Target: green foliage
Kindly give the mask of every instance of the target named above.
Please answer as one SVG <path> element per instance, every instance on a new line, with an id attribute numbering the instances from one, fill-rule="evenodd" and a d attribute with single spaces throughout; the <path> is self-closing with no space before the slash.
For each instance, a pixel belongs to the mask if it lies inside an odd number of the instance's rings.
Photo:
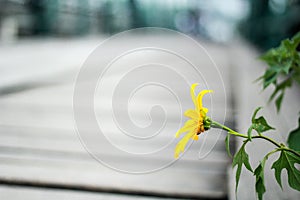
<path id="1" fill-rule="evenodd" d="M 228 133 L 225 139 L 226 150 L 228 155 L 230 156 L 228 157 L 232 157 L 230 150 L 230 133 Z"/>
<path id="2" fill-rule="evenodd" d="M 256 178 L 255 189 L 258 196 L 259 200 L 262 200 L 263 199 L 263 195 L 266 191 L 266 189 L 264 183 L 264 171 L 265 163 L 266 159 L 263 159 L 263 162 L 262 160 L 256 169 L 255 168 L 254 174 Z"/>
<path id="3" fill-rule="evenodd" d="M 261 134 L 274 128 L 267 123 L 266 119 L 262 116 L 257 117 L 257 114 L 262 107 L 258 107 L 254 112 L 252 116 L 252 123 L 247 132 L 247 136 L 233 131 L 230 132 L 231 129 L 227 129 L 231 134 L 242 137 L 246 139 L 238 152 L 234 155 L 233 162 L 233 168 L 237 165 L 236 176 L 236 190 L 237 190 L 243 164 L 250 172 L 252 172 L 256 179 L 255 186 L 256 192 L 259 200 L 262 200 L 266 189 L 264 182 L 264 170 L 266 161 L 271 154 L 280 151 L 281 153 L 278 159 L 273 163 L 272 167 L 275 171 L 275 177 L 279 185 L 281 186 L 281 173 L 283 169 L 286 169 L 288 176 L 288 182 L 291 187 L 299 191 L 300 191 L 300 169 L 295 167 L 295 164 L 300 164 L 300 138 L 300 116 L 299 119 L 299 123 L 298 127 L 290 133 L 288 140 L 289 149 L 284 144 L 280 144 L 270 138 Z M 299 50 L 300 44 L 300 32 L 291 39 L 287 39 L 282 41 L 279 47 L 271 49 L 263 55 L 260 58 L 268 64 L 269 66 L 263 76 L 262 76 L 257 80 L 262 80 L 263 84 L 263 89 L 265 89 L 273 84 L 275 88 L 269 99 L 269 101 L 275 100 L 276 109 L 279 111 L 285 94 L 285 90 L 293 85 L 294 81 L 300 85 L 300 54 Z M 245 145 L 253 139 L 258 139 L 256 138 L 264 139 L 272 143 L 276 146 L 276 149 L 268 153 L 253 172 L 250 164 L 248 155 L 245 150 Z M 229 145 L 229 133 L 225 140 L 227 152 L 230 154 Z M 258 135 L 252 136 L 254 129 Z"/>
<path id="4" fill-rule="evenodd" d="M 237 190 L 243 165 L 247 169 L 252 172 L 256 179 L 255 186 L 256 193 L 259 200 L 262 200 L 266 189 L 264 182 L 264 170 L 266 161 L 270 155 L 276 152 L 280 152 L 280 156 L 272 165 L 271 169 L 275 169 L 275 179 L 282 188 L 281 179 L 281 173 L 283 169 L 286 169 L 288 177 L 288 182 L 290 187 L 299 191 L 300 191 L 300 173 L 299 166 L 295 166 L 296 164 L 300 165 L 300 116 L 299 118 L 299 126 L 289 134 L 288 141 L 289 148 L 285 145 L 261 134 L 274 128 L 267 123 L 266 119 L 262 116 L 257 117 L 257 113 L 261 110 L 262 107 L 258 107 L 254 112 L 252 116 L 252 123 L 247 132 L 247 135 L 239 133 L 223 125 L 219 127 L 229 132 L 225 140 L 226 148 L 228 154 L 231 155 L 229 146 L 230 134 L 240 137 L 245 138 L 245 141 L 233 158 L 233 168 L 237 165 L 236 174 L 236 192 Z M 300 53 L 298 49 L 300 49 L 300 32 L 291 39 L 287 39 L 282 41 L 279 47 L 270 50 L 261 57 L 269 66 L 263 76 L 258 79 L 262 80 L 264 89 L 272 85 L 276 86 L 269 99 L 269 101 L 275 100 L 276 109 L 279 111 L 287 88 L 291 87 L 294 82 L 298 83 L 300 86 Z M 249 162 L 249 157 L 245 150 L 245 145 L 253 139 L 263 139 L 275 145 L 277 147 L 272 151 L 270 151 L 253 171 Z M 252 136 L 254 129 L 257 133 L 257 135 Z"/>
<path id="5" fill-rule="evenodd" d="M 243 165 L 250 171 L 253 172 L 253 171 L 250 165 L 249 160 L 248 154 L 246 153 L 245 148 L 246 143 L 244 143 L 239 150 L 234 156 L 233 161 L 233 166 L 234 168 L 237 164 L 236 177 L 236 190 L 237 190 L 240 177 L 242 168 L 242 164 Z"/>
<path id="6" fill-rule="evenodd" d="M 285 93 L 285 89 L 291 87 L 294 79 L 300 85 L 300 54 L 297 48 L 300 43 L 300 32 L 291 39 L 286 39 L 282 41 L 279 47 L 271 49 L 259 58 L 266 62 L 269 66 L 265 73 L 258 79 L 263 81 L 263 87 L 264 89 L 272 84 L 276 87 L 274 91 L 270 98 L 270 102 L 280 93 L 275 102 L 277 110 L 278 111 L 280 110 L 281 104 Z M 281 75 L 285 75 L 284 81 L 280 81 L 279 78 Z"/>
<path id="7" fill-rule="evenodd" d="M 262 107 L 258 107 L 254 112 L 252 118 L 252 125 L 249 127 L 248 132 L 248 137 L 250 141 L 252 137 L 252 132 L 253 128 L 260 136 L 263 132 L 270 130 L 275 129 L 276 128 L 271 127 L 267 122 L 263 116 L 256 118 L 256 116 L 258 112 Z"/>
<path id="8" fill-rule="evenodd" d="M 299 152 L 300 152 L 300 118 L 299 116 L 298 123 L 298 128 L 297 128 L 291 132 L 290 132 L 287 143 L 288 143 L 288 144 L 290 148 L 295 150 Z"/>
<path id="9" fill-rule="evenodd" d="M 295 155 L 296 154 L 283 150 L 282 149 L 280 156 L 277 161 L 274 162 L 272 166 L 272 169 L 275 169 L 275 177 L 279 185 L 282 187 L 281 180 L 281 173 L 284 168 L 287 170 L 288 178 L 288 182 L 290 186 L 291 187 L 299 191 L 300 191 L 300 172 L 295 166 L 296 163 L 300 164 L 300 157 Z"/>

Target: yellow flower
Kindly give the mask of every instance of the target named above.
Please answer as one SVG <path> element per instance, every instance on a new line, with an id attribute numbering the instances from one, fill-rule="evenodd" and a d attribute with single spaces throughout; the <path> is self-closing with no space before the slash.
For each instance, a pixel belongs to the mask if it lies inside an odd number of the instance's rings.
<path id="1" fill-rule="evenodd" d="M 213 92 L 212 90 L 204 90 L 200 92 L 197 96 L 196 98 L 195 93 L 195 87 L 199 84 L 195 83 L 191 86 L 191 87 L 190 91 L 192 100 L 195 106 L 195 109 L 189 109 L 183 114 L 187 117 L 191 118 L 185 124 L 176 134 L 176 138 L 177 138 L 183 133 L 187 132 L 187 134 L 180 140 L 175 149 L 175 158 L 178 158 L 180 153 L 183 152 L 186 145 L 190 138 L 191 139 L 198 140 L 198 135 L 206 130 L 210 129 L 210 124 L 211 120 L 206 116 L 208 109 L 202 106 L 202 99 L 205 94 Z"/>

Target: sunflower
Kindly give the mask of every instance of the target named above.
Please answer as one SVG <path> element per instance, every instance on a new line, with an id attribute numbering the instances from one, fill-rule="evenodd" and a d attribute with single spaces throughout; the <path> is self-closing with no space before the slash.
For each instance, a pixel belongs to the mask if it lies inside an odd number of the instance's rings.
<path id="1" fill-rule="evenodd" d="M 198 140 L 198 135 L 206 130 L 210 128 L 211 119 L 206 116 L 208 109 L 202 106 L 202 99 L 205 94 L 213 92 L 212 90 L 202 90 L 196 97 L 195 92 L 195 87 L 199 84 L 195 83 L 191 86 L 190 92 L 192 100 L 195 106 L 195 109 L 189 109 L 183 114 L 187 117 L 190 118 L 178 132 L 177 132 L 175 137 L 177 138 L 182 134 L 186 132 L 186 134 L 178 143 L 175 149 L 175 158 L 178 158 L 180 153 L 183 152 L 185 147 L 187 143 L 190 139 L 197 140 Z"/>

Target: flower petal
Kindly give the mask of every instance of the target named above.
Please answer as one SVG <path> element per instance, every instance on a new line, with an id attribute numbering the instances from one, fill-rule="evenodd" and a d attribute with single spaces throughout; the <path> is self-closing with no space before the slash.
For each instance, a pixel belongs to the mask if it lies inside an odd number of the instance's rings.
<path id="1" fill-rule="evenodd" d="M 177 145 L 175 149 L 174 157 L 177 158 L 178 158 L 180 153 L 183 152 L 184 152 L 185 147 L 187 143 L 189 140 L 190 139 L 194 137 L 197 133 L 196 134 L 196 129 L 191 131 L 182 138 Z"/>
<path id="2" fill-rule="evenodd" d="M 193 102 L 195 106 L 195 108 L 197 108 L 197 104 L 195 92 L 195 88 L 198 84 L 199 83 L 196 83 L 192 84 L 192 85 L 190 89 L 190 94 Z"/>
<path id="3" fill-rule="evenodd" d="M 175 136 L 177 139 L 181 134 L 182 133 L 193 130 L 193 129 L 197 128 L 198 124 L 198 122 L 194 120 L 188 120 L 182 128 L 178 130 Z"/>
<path id="4" fill-rule="evenodd" d="M 208 112 L 208 108 L 202 107 L 201 110 L 203 112 L 206 114 Z"/>
<path id="5" fill-rule="evenodd" d="M 213 92 L 213 90 L 203 90 L 198 94 L 197 99 L 197 110 L 199 110 L 203 108 L 202 103 L 202 99 L 205 94 Z"/>
<path id="6" fill-rule="evenodd" d="M 208 109 L 204 107 L 203 106 L 200 110 L 200 115 L 202 119 L 204 119 L 208 111 Z"/>
<path id="7" fill-rule="evenodd" d="M 200 113 L 195 110 L 189 109 L 185 111 L 184 115 L 187 117 L 189 117 L 189 118 L 198 120 L 200 115 Z"/>
<path id="8" fill-rule="evenodd" d="M 193 140 L 196 140 L 196 142 L 199 138 L 197 134 L 195 136 L 194 134 Z"/>

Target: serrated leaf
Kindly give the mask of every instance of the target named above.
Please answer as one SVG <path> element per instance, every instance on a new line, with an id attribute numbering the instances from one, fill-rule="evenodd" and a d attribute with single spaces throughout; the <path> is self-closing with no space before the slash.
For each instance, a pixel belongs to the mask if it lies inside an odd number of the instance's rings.
<path id="1" fill-rule="evenodd" d="M 290 78 L 286 79 L 286 80 L 281 82 L 280 84 L 276 85 L 276 88 L 272 94 L 269 99 L 269 101 L 273 99 L 279 91 L 283 91 L 287 88 L 292 86 L 292 79 L 288 79 Z"/>
<path id="2" fill-rule="evenodd" d="M 263 116 L 256 118 L 256 116 L 259 110 L 263 108 L 262 107 L 258 107 L 254 112 L 252 118 L 252 124 L 248 130 L 248 137 L 251 141 L 252 135 L 252 130 L 254 129 L 260 136 L 263 132 L 274 129 L 276 128 L 271 127 L 267 122 Z"/>
<path id="3" fill-rule="evenodd" d="M 283 65 L 281 69 L 282 69 L 283 72 L 287 75 L 292 67 L 293 65 L 293 60 L 291 59 L 287 61 L 283 64 Z"/>
<path id="4" fill-rule="evenodd" d="M 262 160 L 256 169 L 255 168 L 254 174 L 256 177 L 255 189 L 258 196 L 259 200 L 262 200 L 263 199 L 263 195 L 266 191 L 266 189 L 264 183 L 264 173 L 265 161 L 267 160 L 263 159 L 263 162 Z"/>
<path id="5" fill-rule="evenodd" d="M 277 111 L 278 113 L 280 111 L 282 100 L 283 100 L 284 92 L 282 92 L 276 100 L 275 103 Z"/>
<path id="6" fill-rule="evenodd" d="M 252 116 L 252 120 L 251 118 L 253 124 L 255 121 L 256 116 L 259 110 L 260 110 L 264 107 L 257 107 L 254 112 Z"/>
<path id="7" fill-rule="evenodd" d="M 287 79 L 286 80 L 281 82 L 280 84 L 276 85 L 276 87 L 274 91 L 271 95 L 269 99 L 269 102 L 272 101 L 277 94 L 277 93 L 281 91 L 281 93 L 277 98 L 275 102 L 276 108 L 278 113 L 280 111 L 281 105 L 284 95 L 285 89 L 292 86 L 292 79 L 289 78 Z"/>
<path id="8" fill-rule="evenodd" d="M 300 32 L 298 32 L 298 33 L 294 35 L 292 39 L 293 43 L 293 48 L 296 49 L 300 43 Z"/>
<path id="9" fill-rule="evenodd" d="M 277 161 L 274 162 L 271 168 L 275 170 L 275 177 L 280 187 L 282 187 L 281 178 L 281 173 L 283 169 L 286 169 L 287 170 L 288 178 L 288 182 L 291 188 L 295 189 L 299 191 L 300 191 L 300 172 L 295 166 L 296 162 L 298 164 L 300 164 L 300 157 L 297 156 L 290 152 L 289 152 L 282 150 L 280 156 Z"/>
<path id="10" fill-rule="evenodd" d="M 243 164 L 249 171 L 253 172 L 253 171 L 250 165 L 249 161 L 249 157 L 245 150 L 245 144 L 247 143 L 244 143 L 239 150 L 234 156 L 233 161 L 233 169 L 237 164 L 236 177 L 236 189 L 237 191 L 239 181 L 242 168 Z"/>
<path id="11" fill-rule="evenodd" d="M 227 154 L 230 156 L 228 157 L 232 157 L 230 150 L 230 134 L 228 133 L 225 139 L 225 143 Z"/>
<path id="12" fill-rule="evenodd" d="M 263 85 L 264 89 L 272 84 L 276 87 L 274 91 L 270 98 L 270 102 L 280 91 L 281 95 L 276 99 L 275 104 L 278 111 L 280 110 L 282 99 L 283 101 L 283 94 L 286 88 L 290 87 L 292 84 L 292 80 L 295 80 L 300 86 L 300 55 L 298 49 L 300 42 L 300 31 L 291 39 L 287 39 L 283 40 L 277 48 L 273 48 L 268 51 L 261 56 L 260 59 L 267 63 L 269 66 L 264 74 L 261 78 Z M 278 83 L 283 74 L 286 78 L 285 81 L 279 84 Z"/>
<path id="13" fill-rule="evenodd" d="M 294 68 L 294 74 L 293 78 L 300 86 L 300 68 L 296 68 L 295 70 Z M 299 66 L 300 66 L 300 60 L 299 63 L 296 64 Z"/>
<path id="14" fill-rule="evenodd" d="M 258 134 L 260 134 L 269 130 L 273 130 L 276 128 L 271 127 L 267 122 L 263 116 L 258 117 L 260 118 L 255 119 L 255 122 L 253 124 L 253 129 L 257 131 Z"/>
<path id="15" fill-rule="evenodd" d="M 276 64 L 276 59 L 273 59 L 279 56 L 278 55 L 278 50 L 276 48 L 272 48 L 266 52 L 259 57 L 259 58 L 267 63 L 271 66 Z"/>
<path id="16" fill-rule="evenodd" d="M 288 141 L 287 142 L 290 148 L 300 152 L 300 118 L 299 116 L 298 123 L 298 128 L 294 129 L 296 130 L 291 131 L 288 137 Z"/>
<path id="17" fill-rule="evenodd" d="M 282 46 L 285 47 L 286 50 L 292 50 L 293 48 L 292 41 L 291 43 L 289 39 L 286 39 L 282 41 Z"/>
<path id="18" fill-rule="evenodd" d="M 263 76 L 264 83 L 263 84 L 263 88 L 266 89 L 269 85 L 273 83 L 274 84 L 275 84 L 277 79 L 278 73 L 272 70 L 267 70 Z"/>

